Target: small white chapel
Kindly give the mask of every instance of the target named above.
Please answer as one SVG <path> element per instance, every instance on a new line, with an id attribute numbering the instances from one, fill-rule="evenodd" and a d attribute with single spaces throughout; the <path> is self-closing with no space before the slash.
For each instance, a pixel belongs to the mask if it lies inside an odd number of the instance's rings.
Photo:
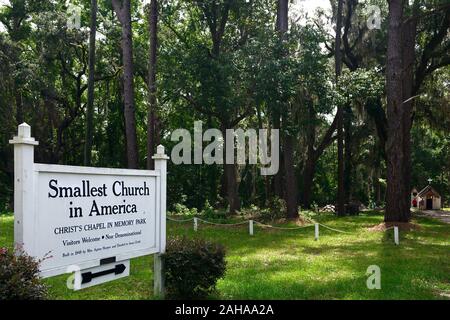
<path id="1" fill-rule="evenodd" d="M 424 188 L 420 191 L 415 187 L 411 192 L 411 207 L 416 208 L 420 210 L 442 210 L 442 203 L 441 199 L 442 199 L 440 195 L 435 188 L 431 186 L 431 179 L 429 179 L 430 184 Z"/>

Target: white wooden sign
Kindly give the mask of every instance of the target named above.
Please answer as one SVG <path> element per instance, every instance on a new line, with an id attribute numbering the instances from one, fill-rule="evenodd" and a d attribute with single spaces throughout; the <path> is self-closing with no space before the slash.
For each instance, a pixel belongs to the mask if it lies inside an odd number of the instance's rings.
<path id="1" fill-rule="evenodd" d="M 159 146 L 155 159 L 155 171 L 99 168 L 52 165 L 34 163 L 34 146 L 39 143 L 30 136 L 31 129 L 26 123 L 19 126 L 18 135 L 9 143 L 14 144 L 15 171 L 14 200 L 15 222 L 14 235 L 16 245 L 22 246 L 27 253 L 39 259 L 44 259 L 41 264 L 41 276 L 48 277 L 65 273 L 74 266 L 82 270 L 99 266 L 108 260 L 123 261 L 144 255 L 164 253 L 166 241 L 166 175 L 168 158 L 164 152 L 164 147 Z M 156 261 L 155 266 L 161 262 Z"/>

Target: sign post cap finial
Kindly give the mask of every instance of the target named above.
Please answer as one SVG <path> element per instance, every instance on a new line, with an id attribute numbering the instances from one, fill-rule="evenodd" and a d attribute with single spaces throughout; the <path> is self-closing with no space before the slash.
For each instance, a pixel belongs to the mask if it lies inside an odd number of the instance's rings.
<path id="1" fill-rule="evenodd" d="M 164 153 L 165 155 L 165 147 L 162 145 L 158 145 L 157 148 L 157 154 L 163 155 Z"/>
<path id="2" fill-rule="evenodd" d="M 165 147 L 162 145 L 158 145 L 157 148 L 157 152 L 152 158 L 155 160 L 168 160 L 169 158 L 165 153 Z"/>
<path id="3" fill-rule="evenodd" d="M 39 143 L 32 137 L 31 136 L 31 126 L 24 122 L 18 126 L 18 134 L 13 139 L 9 141 L 10 144 L 19 145 L 38 145 Z"/>
<path id="4" fill-rule="evenodd" d="M 24 122 L 18 126 L 18 137 L 23 138 L 31 138 L 31 128 L 28 124 Z"/>

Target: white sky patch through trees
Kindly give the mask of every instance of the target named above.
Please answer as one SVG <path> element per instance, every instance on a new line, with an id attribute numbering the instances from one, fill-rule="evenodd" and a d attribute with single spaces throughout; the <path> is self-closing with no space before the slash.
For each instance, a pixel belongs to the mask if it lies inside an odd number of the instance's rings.
<path id="1" fill-rule="evenodd" d="M 331 11 L 331 7 L 330 0 L 295 0 L 291 3 L 289 8 L 290 18 L 300 25 L 305 25 L 308 19 L 313 18 L 315 14 L 317 9 L 321 9 L 325 12 Z M 333 112 L 329 114 L 324 115 L 326 120 L 331 124 L 335 116 L 336 107 Z M 332 26 L 328 26 L 330 33 L 334 33 Z"/>
<path id="2" fill-rule="evenodd" d="M 330 9 L 330 4 L 329 0 L 294 0 L 292 4 L 291 3 L 291 8 L 290 12 L 291 16 L 299 16 L 300 13 L 307 13 L 308 17 L 312 17 L 314 14 L 317 8 L 321 8 L 326 10 Z M 10 4 L 9 0 L 0 0 L 0 7 Z M 0 22 L 0 32 L 5 32 L 6 30 L 3 24 Z M 150 3 L 150 0 L 143 0 L 143 4 L 142 7 Z"/>
<path id="3" fill-rule="evenodd" d="M 320 8 L 324 10 L 325 11 L 331 10 L 330 0 L 294 0 L 290 7 L 290 13 L 291 17 L 296 17 L 300 15 L 301 13 L 306 14 L 309 18 L 313 17 L 316 10 Z M 302 23 L 303 22 L 301 18 L 300 23 Z"/>
<path id="4" fill-rule="evenodd" d="M 10 4 L 9 0 L 0 0 L 0 10 L 4 7 L 2 6 L 8 5 Z M 0 32 L 5 32 L 6 30 L 5 26 L 0 22 Z"/>

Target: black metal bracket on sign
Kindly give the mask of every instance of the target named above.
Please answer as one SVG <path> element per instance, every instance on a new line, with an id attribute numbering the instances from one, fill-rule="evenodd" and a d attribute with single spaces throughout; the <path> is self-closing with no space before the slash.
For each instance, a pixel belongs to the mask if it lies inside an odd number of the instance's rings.
<path id="1" fill-rule="evenodd" d="M 123 273 L 126 269 L 126 268 L 125 264 L 117 264 L 111 269 L 106 270 L 95 273 L 91 272 L 85 272 L 81 274 L 82 278 L 81 284 L 85 284 L 91 282 L 93 279 L 111 274 L 119 275 Z M 111 262 L 106 263 L 108 264 L 116 262 L 115 261 L 115 257 L 113 258 L 109 258 Z M 114 261 L 111 260 L 114 259 Z"/>
<path id="2" fill-rule="evenodd" d="M 100 260 L 100 265 L 104 265 L 114 263 L 116 262 L 116 257 L 108 257 L 110 258 L 105 258 Z"/>

